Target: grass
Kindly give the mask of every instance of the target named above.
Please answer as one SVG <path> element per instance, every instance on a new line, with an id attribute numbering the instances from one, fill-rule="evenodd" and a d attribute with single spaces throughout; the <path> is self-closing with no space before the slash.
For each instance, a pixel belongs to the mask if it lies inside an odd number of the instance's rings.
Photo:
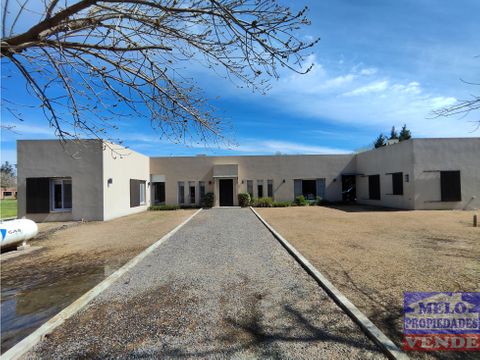
<path id="1" fill-rule="evenodd" d="M 1 219 L 15 217 L 17 216 L 17 200 L 12 199 L 9 199 L 5 200 L 0 200 L 0 217 Z"/>

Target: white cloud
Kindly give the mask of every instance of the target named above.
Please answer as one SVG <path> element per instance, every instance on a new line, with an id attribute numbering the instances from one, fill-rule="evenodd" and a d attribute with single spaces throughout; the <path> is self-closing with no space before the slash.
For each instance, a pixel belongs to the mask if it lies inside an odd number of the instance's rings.
<path id="1" fill-rule="evenodd" d="M 380 92 L 382 92 L 387 89 L 388 85 L 388 81 L 384 80 L 385 81 L 376 81 L 368 84 L 364 86 L 359 87 L 351 91 L 344 93 L 345 96 L 359 96 L 371 93 Z"/>
<path id="2" fill-rule="evenodd" d="M 306 145 L 303 143 L 298 143 L 274 140 L 269 140 L 250 139 L 246 140 L 238 140 L 239 145 L 231 150 L 244 153 L 259 154 L 274 154 L 278 152 L 284 154 L 342 154 L 349 153 L 350 151 L 343 149 L 321 146 L 314 146 Z"/>
<path id="3" fill-rule="evenodd" d="M 360 75 L 368 76 L 373 75 L 377 73 L 378 69 L 374 68 L 365 68 L 360 71 Z"/>

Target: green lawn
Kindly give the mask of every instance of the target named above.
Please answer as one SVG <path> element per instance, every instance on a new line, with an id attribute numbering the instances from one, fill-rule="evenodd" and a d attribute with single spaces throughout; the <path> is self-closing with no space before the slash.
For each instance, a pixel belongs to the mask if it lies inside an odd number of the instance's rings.
<path id="1" fill-rule="evenodd" d="M 17 200 L 0 200 L 0 218 L 7 218 L 16 217 L 17 215 Z"/>

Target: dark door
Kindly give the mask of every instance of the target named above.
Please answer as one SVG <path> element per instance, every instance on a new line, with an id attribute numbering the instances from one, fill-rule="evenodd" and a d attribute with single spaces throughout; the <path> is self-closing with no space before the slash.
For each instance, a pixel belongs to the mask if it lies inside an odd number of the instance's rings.
<path id="1" fill-rule="evenodd" d="M 233 206 L 233 179 L 220 179 L 219 182 L 219 200 L 220 206 Z"/>
<path id="2" fill-rule="evenodd" d="M 342 175 L 342 201 L 345 202 L 349 203 L 357 201 L 356 200 L 356 176 L 354 175 Z"/>
<path id="3" fill-rule="evenodd" d="M 157 183 L 153 183 L 154 189 L 154 204 L 161 204 L 165 203 L 165 182 L 155 182 Z"/>

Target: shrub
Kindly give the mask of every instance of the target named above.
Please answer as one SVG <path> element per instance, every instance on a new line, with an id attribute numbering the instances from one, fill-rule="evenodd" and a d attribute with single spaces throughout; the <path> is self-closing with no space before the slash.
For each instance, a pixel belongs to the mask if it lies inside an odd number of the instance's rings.
<path id="1" fill-rule="evenodd" d="M 319 196 L 317 196 L 315 201 L 315 205 L 318 205 L 319 206 L 323 204 L 323 199 Z"/>
<path id="2" fill-rule="evenodd" d="M 261 198 L 257 199 L 254 205 L 254 206 L 259 207 L 272 207 L 273 202 L 272 198 L 268 197 L 263 197 L 265 198 Z"/>
<path id="3" fill-rule="evenodd" d="M 154 211 L 160 211 L 173 210 L 177 210 L 181 208 L 177 205 L 155 205 L 149 207 L 149 210 Z"/>
<path id="4" fill-rule="evenodd" d="M 289 201 L 275 201 L 277 202 L 273 202 L 272 205 L 274 207 L 289 207 L 293 204 Z"/>
<path id="5" fill-rule="evenodd" d="M 239 193 L 238 196 L 238 200 L 239 206 L 244 207 L 245 207 L 249 206 L 251 201 L 250 194 L 248 193 Z"/>
<path id="6" fill-rule="evenodd" d="M 214 206 L 214 193 L 210 192 L 208 193 L 206 193 L 203 199 L 202 206 L 206 208 L 210 208 Z"/>
<path id="7" fill-rule="evenodd" d="M 306 198 L 302 195 L 295 197 L 295 204 L 298 206 L 308 206 L 309 204 L 309 202 L 305 199 Z"/>

